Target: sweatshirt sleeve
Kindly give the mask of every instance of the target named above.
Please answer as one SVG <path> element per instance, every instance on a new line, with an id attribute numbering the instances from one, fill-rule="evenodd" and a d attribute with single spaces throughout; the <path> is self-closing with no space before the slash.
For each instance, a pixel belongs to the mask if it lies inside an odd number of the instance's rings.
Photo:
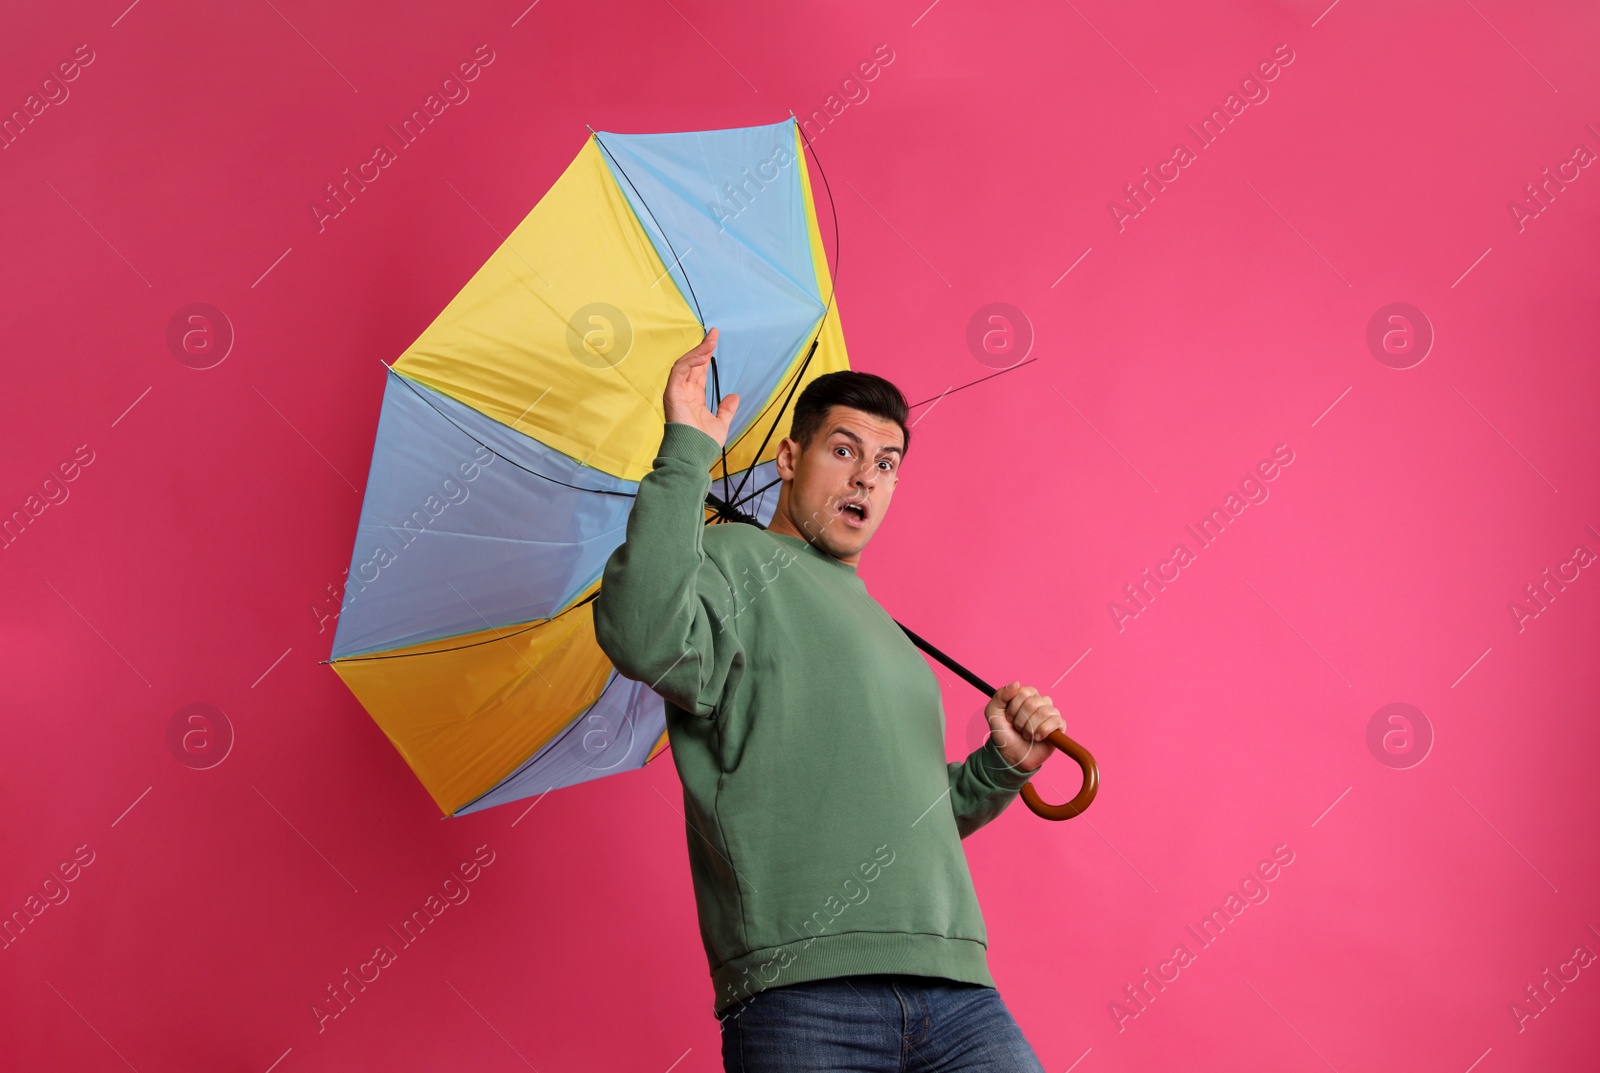
<path id="1" fill-rule="evenodd" d="M 960 837 L 964 839 L 1002 813 L 1032 776 L 1032 772 L 1022 772 L 1007 763 L 991 739 L 987 739 L 963 761 L 947 763 L 951 804 Z"/>
<path id="2" fill-rule="evenodd" d="M 712 717 L 736 667 L 742 666 L 742 648 L 731 618 L 733 591 L 725 576 L 704 552 L 705 498 L 710 486 L 710 467 L 721 451 L 714 438 L 692 425 L 668 421 L 651 471 L 642 478 L 627 522 L 625 539 L 608 558 L 593 615 L 596 640 L 622 676 L 642 682 L 677 706 L 700 717 Z"/>

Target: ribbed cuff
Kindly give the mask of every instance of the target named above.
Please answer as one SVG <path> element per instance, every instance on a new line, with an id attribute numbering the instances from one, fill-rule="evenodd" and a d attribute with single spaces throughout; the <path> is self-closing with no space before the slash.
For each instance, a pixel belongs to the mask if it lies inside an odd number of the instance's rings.
<path id="1" fill-rule="evenodd" d="M 1036 769 L 1027 772 L 1009 765 L 991 738 L 986 740 L 976 753 L 980 773 L 983 779 L 1000 790 L 1018 791 L 1028 782 Z M 1035 744 L 1048 748 L 1048 744 L 1040 742 Z"/>
<path id="2" fill-rule="evenodd" d="M 658 454 L 696 463 L 702 469 L 709 470 L 710 466 L 719 458 L 722 448 L 713 437 L 693 425 L 677 422 L 665 422 L 662 439 Z"/>

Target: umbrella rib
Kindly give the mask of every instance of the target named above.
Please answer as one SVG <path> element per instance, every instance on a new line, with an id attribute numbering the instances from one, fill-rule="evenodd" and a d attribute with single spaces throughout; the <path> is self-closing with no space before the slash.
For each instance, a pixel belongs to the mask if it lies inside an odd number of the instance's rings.
<path id="1" fill-rule="evenodd" d="M 1037 358 L 1030 358 L 1017 364 L 959 386 L 948 389 L 938 396 L 923 400 L 910 405 L 908 409 L 914 409 L 927 403 L 936 401 L 946 396 L 1004 374 L 1040 360 Z"/>
<path id="2" fill-rule="evenodd" d="M 540 746 L 512 772 L 477 797 L 459 806 L 453 817 L 459 816 L 463 810 L 476 804 L 521 774 L 565 740 L 580 723 L 584 715 L 592 711 L 604 698 L 611 685 L 623 676 L 614 669 L 596 699 L 575 714 L 572 720 L 557 733 Z M 547 789 L 567 788 L 563 786 L 552 786 Z M 631 710 L 625 718 L 632 718 Z M 526 796 L 536 791 L 528 791 Z"/>
<path id="3" fill-rule="evenodd" d="M 710 358 L 713 383 L 713 395 L 718 401 L 718 408 L 720 411 L 722 395 L 718 370 L 718 363 L 714 352 Z M 723 498 L 727 501 L 730 497 L 728 486 L 728 472 L 727 449 L 725 444 L 719 445 L 722 467 Z"/>
<path id="4" fill-rule="evenodd" d="M 697 321 L 705 331 L 705 318 L 686 268 L 666 232 L 626 171 L 600 138 L 599 132 L 595 131 L 592 136 L 632 191 L 639 204 L 643 205 L 674 259 L 672 264 L 678 267 L 694 304 Z M 720 401 L 721 393 L 716 357 L 713 352 L 711 359 L 714 395 Z M 726 448 L 725 444 L 721 449 L 723 472 L 724 500 L 729 499 Z M 665 270 L 670 273 L 672 265 Z"/>
<path id="5" fill-rule="evenodd" d="M 638 493 L 616 490 L 591 488 L 570 484 L 527 467 L 501 453 L 479 439 L 459 424 L 448 414 L 435 405 L 404 376 L 391 368 L 388 370 L 412 391 L 428 406 L 470 440 L 516 468 L 532 475 L 559 485 L 577 490 L 595 494 L 604 494 L 635 499 Z"/>
<path id="6" fill-rule="evenodd" d="M 557 614 L 530 624 L 520 629 L 480 641 L 463 644 L 447 648 L 431 649 L 425 652 L 405 652 L 385 654 L 342 657 L 337 662 L 352 662 L 400 658 L 409 658 L 453 652 L 492 643 L 514 637 L 555 621 L 570 612 L 597 598 L 599 594 L 598 587 L 595 591 Z M 333 660 L 329 660 L 322 663 L 336 662 Z"/>
<path id="7" fill-rule="evenodd" d="M 839 222 L 830 184 L 813 145 L 791 112 L 791 120 L 816 164 L 829 200 L 835 235 L 834 263 L 830 275 L 830 293 L 807 356 L 793 377 L 787 396 L 775 415 L 757 451 L 751 468 L 730 491 L 727 455 L 728 445 L 722 445 L 720 452 L 722 465 L 723 503 L 730 505 L 738 503 L 742 491 L 793 398 L 795 389 L 813 357 L 835 301 L 839 260 Z M 675 248 L 650 207 L 626 171 L 597 132 L 590 128 L 596 142 L 644 208 L 672 254 L 688 289 L 700 324 L 704 328 L 704 315 L 686 268 L 677 257 Z M 714 394 L 721 399 L 720 377 L 716 357 L 713 353 L 711 361 Z M 736 448 L 755 429 L 756 421 L 730 445 Z"/>
<path id="8" fill-rule="evenodd" d="M 813 161 L 815 161 L 829 200 L 835 235 L 834 263 L 830 275 L 830 291 L 829 298 L 806 358 L 796 373 L 788 395 L 754 456 L 751 467 L 744 478 L 736 485 L 731 497 L 724 483 L 724 499 L 731 505 L 735 505 L 746 482 L 760 461 L 760 457 L 793 397 L 794 391 L 815 353 L 828 317 L 832 310 L 836 294 L 839 259 L 839 223 L 835 203 L 824 170 L 812 144 L 802 128 L 796 121 L 796 128 L 806 148 L 810 149 Z M 727 467 L 725 456 L 723 468 L 726 477 Z M 795 121 L 791 110 L 791 122 Z"/>
<path id="9" fill-rule="evenodd" d="M 636 493 L 617 490 L 589 488 L 568 483 L 531 469 L 502 454 L 489 445 L 484 443 L 454 420 L 450 415 L 437 407 L 410 382 L 407 378 L 390 367 L 389 371 L 399 379 L 427 405 L 468 438 L 518 469 L 551 482 L 576 490 L 594 493 L 634 498 Z"/>
<path id="10" fill-rule="evenodd" d="M 670 238 L 655 217 L 652 209 L 632 181 L 625 170 L 606 146 L 596 130 L 592 132 L 596 142 L 628 184 L 641 205 L 643 205 L 674 258 L 673 264 L 679 267 L 685 283 L 688 287 L 691 299 L 694 303 L 697 319 L 704 330 L 704 316 L 686 269 L 671 242 Z M 670 272 L 671 265 L 666 270 Z"/>
<path id="11" fill-rule="evenodd" d="M 784 401 L 757 450 L 751 467 L 740 480 L 730 496 L 724 483 L 724 497 L 731 504 L 736 504 L 745 484 L 759 463 L 760 457 L 788 406 L 817 348 L 821 331 L 814 339 L 806 357 L 792 378 Z M 726 463 L 723 472 L 726 474 Z"/>
<path id="12" fill-rule="evenodd" d="M 733 445 L 735 448 L 754 432 L 761 415 L 764 415 L 775 403 L 777 399 L 773 399 L 766 404 L 756 421 L 752 421 L 751 425 L 735 439 Z M 803 364 L 790 375 L 789 380 L 790 384 L 804 372 L 805 365 Z M 777 418 L 775 418 L 773 428 L 775 430 Z M 783 405 L 787 407 L 787 399 Z M 779 417 L 781 417 L 781 408 Z"/>
<path id="13" fill-rule="evenodd" d="M 782 478 L 780 477 L 759 488 L 754 490 L 734 503 L 734 507 L 741 507 L 745 504 L 757 499 L 766 491 L 775 485 L 782 484 Z"/>

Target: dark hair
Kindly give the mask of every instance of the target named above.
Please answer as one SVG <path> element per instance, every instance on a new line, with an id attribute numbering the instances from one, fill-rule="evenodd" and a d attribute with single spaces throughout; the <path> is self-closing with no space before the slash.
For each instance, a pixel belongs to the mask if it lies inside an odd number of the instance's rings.
<path id="1" fill-rule="evenodd" d="M 874 374 L 852 370 L 839 370 L 818 376 L 804 387 L 795 405 L 790 434 L 805 451 L 833 406 L 845 406 L 899 424 L 903 433 L 902 458 L 909 449 L 910 431 L 907 422 L 909 406 L 902 392 L 890 381 Z"/>

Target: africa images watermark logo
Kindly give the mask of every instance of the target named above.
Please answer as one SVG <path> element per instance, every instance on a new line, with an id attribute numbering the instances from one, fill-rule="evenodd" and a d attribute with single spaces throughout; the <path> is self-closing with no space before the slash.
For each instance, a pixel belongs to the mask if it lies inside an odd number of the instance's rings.
<path id="1" fill-rule="evenodd" d="M 1209 147 L 1239 119 L 1251 105 L 1261 106 L 1269 99 L 1270 91 L 1265 83 L 1278 79 L 1283 68 L 1292 64 L 1297 56 L 1286 43 L 1278 45 L 1267 59 L 1258 63 L 1253 72 L 1240 80 L 1238 93 L 1229 93 L 1222 103 L 1199 120 L 1185 126 L 1199 148 L 1193 148 L 1181 141 L 1175 145 L 1170 158 L 1157 164 L 1154 173 L 1146 166 L 1142 171 L 1142 178 L 1124 185 L 1125 201 L 1108 201 L 1107 205 L 1111 220 L 1119 233 L 1125 231 L 1128 221 L 1139 217 L 1152 207 L 1155 199 L 1182 176 L 1183 171 L 1199 159 L 1199 151 Z"/>
<path id="2" fill-rule="evenodd" d="M 1154 973 L 1147 965 L 1138 981 L 1125 985 L 1123 999 L 1108 1001 L 1107 1008 L 1119 1031 L 1126 1031 L 1129 1023 L 1146 1013 L 1159 995 L 1198 959 L 1198 952 L 1210 948 L 1253 905 L 1261 905 L 1271 896 L 1268 884 L 1280 877 L 1283 869 L 1295 861 L 1295 853 L 1286 842 L 1273 847 L 1270 858 L 1264 858 L 1239 882 L 1237 892 L 1230 890 L 1224 899 L 1195 925 L 1185 925 L 1186 940 L 1175 945 L 1170 959 L 1158 963 Z"/>
<path id="3" fill-rule="evenodd" d="M 82 870 L 95 861 L 95 852 L 86 844 L 81 844 L 73 850 L 73 859 L 63 861 L 37 885 L 37 892 L 31 891 L 23 898 L 21 907 L 0 918 L 0 950 L 9 949 L 50 907 L 64 904 L 71 895 L 70 885 L 82 875 Z"/>
<path id="4" fill-rule="evenodd" d="M 439 83 L 438 91 L 427 96 L 420 106 L 394 124 L 388 124 L 386 129 L 400 148 L 409 148 L 450 107 L 463 105 L 471 94 L 466 84 L 476 79 L 497 57 L 487 44 L 482 44 Z M 356 165 L 354 172 L 347 166 L 337 181 L 326 184 L 324 201 L 310 201 L 309 208 L 318 232 L 325 232 L 328 222 L 342 215 L 352 207 L 354 199 L 382 176 L 383 172 L 400 158 L 397 151 L 385 141 L 380 141 L 366 160 Z"/>
<path id="5" fill-rule="evenodd" d="M 72 456 L 58 463 L 54 472 L 50 472 L 39 482 L 37 492 L 30 492 L 24 499 L 21 506 L 0 517 L 0 550 L 8 550 L 49 507 L 64 504 L 71 494 L 69 484 L 80 476 L 83 468 L 95 462 L 95 452 L 86 444 L 81 444 L 74 451 Z"/>
<path id="6" fill-rule="evenodd" d="M 436 491 L 429 493 L 420 504 L 396 525 L 388 524 L 383 526 L 396 536 L 395 547 L 383 542 L 373 545 L 370 557 L 356 566 L 356 577 L 347 581 L 355 586 L 357 596 L 378 580 L 383 570 L 398 561 L 401 553 L 426 533 L 433 524 L 450 506 L 465 503 L 471 494 L 470 485 L 497 456 L 481 443 L 472 451 L 472 457 L 458 463 L 454 472 L 460 475 L 459 481 L 454 475 L 444 478 Z M 355 598 L 349 595 L 347 585 L 345 603 Z"/>
<path id="7" fill-rule="evenodd" d="M 409 948 L 452 907 L 464 904 L 471 895 L 470 887 L 496 859 L 496 853 L 485 844 L 474 849 L 474 859 L 462 863 L 440 883 L 439 893 L 430 893 L 419 908 L 403 919 L 398 927 L 392 924 L 387 927 L 396 940 L 376 945 L 369 960 L 358 962 L 355 970 L 345 967 L 337 982 L 326 985 L 324 995 L 308 1004 L 319 1032 L 325 1032 L 330 1024 L 346 1013 L 362 994 L 396 963 L 399 953 Z"/>
<path id="8" fill-rule="evenodd" d="M 632 348 L 634 337 L 631 319 L 621 310 L 607 302 L 593 302 L 580 307 L 567 321 L 566 341 L 569 353 L 581 363 L 593 369 L 601 370 L 614 368 L 627 358 Z"/>
<path id="9" fill-rule="evenodd" d="M 732 981 L 725 984 L 726 992 L 740 1002 L 761 991 L 777 985 L 784 972 L 795 964 L 818 938 L 822 937 L 847 914 L 851 906 L 865 903 L 871 895 L 870 886 L 896 858 L 897 854 L 886 843 L 875 848 L 871 859 L 860 862 L 855 870 L 838 883 L 838 892 L 829 894 L 816 911 L 806 918 L 801 926 L 790 925 L 796 932 L 797 940 L 778 949 L 772 957 L 754 966 L 742 968 L 744 978 L 739 988 Z M 848 930 L 848 922 L 841 928 L 835 929 L 836 933 Z"/>
<path id="10" fill-rule="evenodd" d="M 19 106 L 0 114 L 0 149 L 7 149 L 53 106 L 58 107 L 69 99 L 70 91 L 65 83 L 75 81 L 82 73 L 82 69 L 94 63 L 97 54 L 85 43 L 77 46 L 68 58 L 58 63 L 54 71 L 40 80 L 38 91 L 27 96 Z"/>
<path id="11" fill-rule="evenodd" d="M 1119 633 L 1126 629 L 1127 624 L 1147 612 L 1159 593 L 1181 576 L 1181 571 L 1198 561 L 1197 551 L 1212 547 L 1249 507 L 1264 504 L 1270 495 L 1268 484 L 1280 475 L 1283 468 L 1292 464 L 1296 456 L 1288 444 L 1276 444 L 1271 456 L 1257 462 L 1256 467 L 1238 482 L 1238 492 L 1230 492 L 1206 515 L 1183 528 L 1194 538 L 1196 550 L 1181 542 L 1176 544 L 1167 560 L 1158 562 L 1154 568 L 1143 567 L 1141 580 L 1124 584 L 1124 599 L 1107 601 L 1107 610 Z"/>
<path id="12" fill-rule="evenodd" d="M 170 316 L 166 329 L 166 340 L 169 353 L 188 368 L 196 370 L 206 370 L 219 365 L 231 352 L 235 339 L 234 329 L 230 319 L 218 308 L 210 303 L 194 302 L 181 307 Z"/>
<path id="13" fill-rule="evenodd" d="M 726 225 L 744 212 L 768 186 L 778 182 L 795 157 L 787 145 L 779 144 L 768 158 L 760 161 L 755 166 L 755 175 L 748 166 L 741 169 L 741 177 L 738 183 L 724 183 L 719 199 L 707 202 L 707 207 L 719 224 L 719 232 L 726 231 Z"/>

